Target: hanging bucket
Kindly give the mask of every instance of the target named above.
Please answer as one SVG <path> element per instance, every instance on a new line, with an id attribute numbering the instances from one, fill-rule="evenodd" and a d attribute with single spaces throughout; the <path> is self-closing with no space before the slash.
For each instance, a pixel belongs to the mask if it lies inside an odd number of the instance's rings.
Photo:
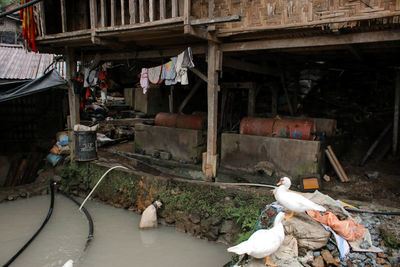
<path id="1" fill-rule="evenodd" d="M 97 138 L 96 131 L 74 131 L 75 141 L 75 160 L 78 161 L 89 161 L 96 160 L 97 158 Z"/>

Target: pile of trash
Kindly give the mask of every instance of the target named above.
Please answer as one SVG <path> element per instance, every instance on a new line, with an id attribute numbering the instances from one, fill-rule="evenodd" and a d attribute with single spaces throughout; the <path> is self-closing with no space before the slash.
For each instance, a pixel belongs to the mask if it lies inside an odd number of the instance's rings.
<path id="1" fill-rule="evenodd" d="M 280 248 L 271 257 L 272 261 L 279 266 L 311 266 L 315 267 L 332 266 L 396 266 L 399 261 L 399 250 L 392 249 L 390 250 L 384 247 L 383 241 L 379 242 L 374 228 L 372 223 L 380 224 L 380 219 L 373 218 L 372 214 L 353 215 L 343 208 L 349 204 L 343 202 L 337 201 L 317 191 L 313 193 L 306 193 L 302 195 L 308 199 L 327 208 L 327 212 L 323 215 L 315 211 L 309 211 L 306 213 L 297 213 L 294 217 L 283 221 L 285 233 L 285 238 Z M 253 231 L 270 228 L 277 214 L 284 209 L 277 201 L 267 205 L 261 213 Z M 251 259 L 250 261 L 240 264 L 238 263 L 234 266 L 264 266 L 264 259 Z M 389 220 L 391 216 L 381 216 Z"/>
<path id="2" fill-rule="evenodd" d="M 56 139 L 57 141 L 55 145 L 51 148 L 49 152 L 51 152 L 47 155 L 46 159 L 52 166 L 56 166 L 59 161 L 65 156 L 70 154 L 69 140 L 68 133 L 69 132 L 64 131 L 62 132 L 58 132 L 56 135 Z"/>

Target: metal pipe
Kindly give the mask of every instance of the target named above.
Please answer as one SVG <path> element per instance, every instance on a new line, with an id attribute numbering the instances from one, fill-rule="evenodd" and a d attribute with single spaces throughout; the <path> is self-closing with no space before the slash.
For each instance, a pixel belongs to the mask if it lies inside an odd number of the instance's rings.
<path id="1" fill-rule="evenodd" d="M 88 199 L 95 190 L 104 177 L 112 170 L 116 168 L 120 168 L 127 169 L 127 170 L 129 169 L 123 166 L 115 166 L 106 171 L 103 175 L 99 180 L 91 191 L 82 203 L 80 207 L 79 206 L 79 210 L 81 210 L 83 206 Z"/>
<path id="2" fill-rule="evenodd" d="M 28 7 L 37 3 L 43 0 L 33 0 L 33 1 L 25 3 L 26 4 L 21 5 L 18 7 L 14 9 L 0 13 L 0 18 L 13 13 L 22 9 Z"/>

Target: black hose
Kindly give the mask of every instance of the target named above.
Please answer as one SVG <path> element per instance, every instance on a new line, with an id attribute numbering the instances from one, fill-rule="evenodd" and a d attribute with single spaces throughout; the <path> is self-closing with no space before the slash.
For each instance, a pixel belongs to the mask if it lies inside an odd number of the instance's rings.
<path id="1" fill-rule="evenodd" d="M 82 207 L 81 209 L 85 214 L 87 218 L 89 225 L 89 232 L 84 249 L 83 251 L 85 252 L 93 238 L 94 238 L 94 225 L 91 216 L 85 207 Z M 81 203 L 80 203 L 68 194 L 62 193 L 64 196 L 68 198 L 80 207 Z"/>
<path id="2" fill-rule="evenodd" d="M 394 215 L 399 216 L 400 214 L 400 212 L 392 212 L 378 211 L 374 211 L 366 210 L 356 209 L 348 207 L 345 207 L 345 210 L 354 212 L 365 213 L 375 214 L 382 215 Z"/>
<path id="3" fill-rule="evenodd" d="M 49 220 L 52 214 L 54 205 L 54 181 L 50 181 L 51 197 L 51 201 L 49 210 L 47 215 L 41 226 L 26 244 L 10 259 L 7 263 L 3 265 L 3 267 L 7 267 L 8 266 L 24 251 L 42 230 Z"/>
<path id="4" fill-rule="evenodd" d="M 0 14 L 0 18 L 13 13 L 27 7 L 37 3 L 43 0 L 34 0 L 32 1 L 31 1 L 17 7 L 17 8 L 1 13 Z"/>

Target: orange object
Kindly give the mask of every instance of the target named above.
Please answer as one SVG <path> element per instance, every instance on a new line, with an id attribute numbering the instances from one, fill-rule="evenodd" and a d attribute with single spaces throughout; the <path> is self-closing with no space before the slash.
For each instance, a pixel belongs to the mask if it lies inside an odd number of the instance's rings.
<path id="1" fill-rule="evenodd" d="M 302 184 L 303 190 L 316 190 L 320 188 L 319 183 L 319 182 L 318 178 L 312 177 L 307 177 L 302 179 Z"/>
<path id="2" fill-rule="evenodd" d="M 61 154 L 60 153 L 59 149 L 57 145 L 55 145 L 51 148 L 50 153 L 57 155 Z"/>
<path id="3" fill-rule="evenodd" d="M 362 225 L 355 222 L 351 220 L 346 220 L 340 221 L 334 213 L 330 212 L 326 212 L 323 216 L 317 211 L 307 211 L 307 213 L 310 217 L 319 222 L 331 227 L 334 231 L 345 239 L 349 241 L 354 241 L 364 236 L 365 229 Z"/>

